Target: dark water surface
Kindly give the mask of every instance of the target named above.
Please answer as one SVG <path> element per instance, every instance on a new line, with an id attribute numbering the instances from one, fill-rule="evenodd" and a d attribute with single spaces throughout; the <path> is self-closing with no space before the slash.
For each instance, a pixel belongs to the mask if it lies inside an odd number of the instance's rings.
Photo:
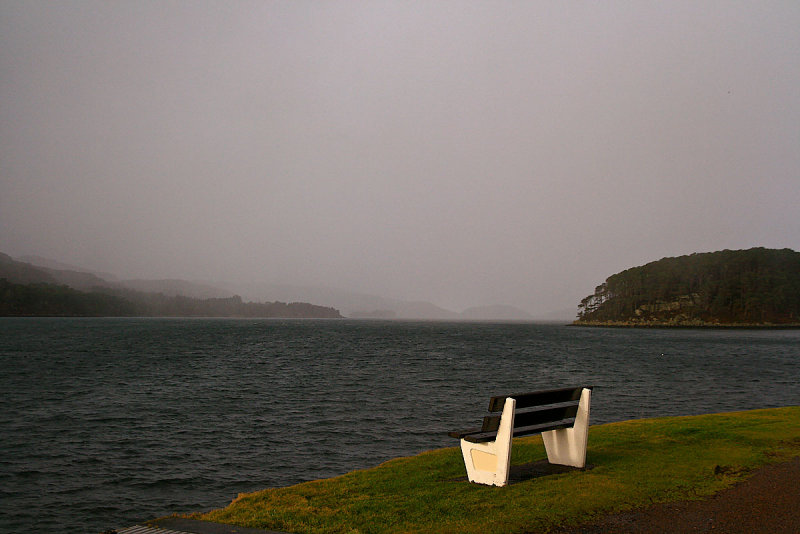
<path id="1" fill-rule="evenodd" d="M 0 532 L 99 532 L 171 513 L 200 511 L 224 506 L 239 493 L 290 484 L 374 466 L 390 458 L 457 444 L 445 432 L 474 422 L 490 395 L 583 384 L 594 385 L 591 424 L 638 418 L 800 405 L 800 331 L 636 330 L 567 327 L 553 324 L 524 324 L 172 319 L 0 319 Z"/>

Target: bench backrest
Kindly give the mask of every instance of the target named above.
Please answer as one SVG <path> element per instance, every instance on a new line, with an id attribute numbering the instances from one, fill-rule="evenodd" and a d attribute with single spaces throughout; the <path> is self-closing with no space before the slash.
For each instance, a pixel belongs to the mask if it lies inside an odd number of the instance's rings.
<path id="1" fill-rule="evenodd" d="M 584 388 L 592 389 L 591 385 L 572 388 L 565 388 L 533 392 L 529 393 L 495 396 L 490 399 L 489 406 L 490 415 L 484 416 L 481 432 L 494 432 L 498 430 L 502 413 L 506 399 L 511 396 L 516 402 L 514 425 L 515 430 L 514 435 L 525 435 L 526 431 L 520 432 L 516 429 L 530 428 L 532 434 L 537 432 L 533 427 L 561 421 L 566 426 L 571 426 L 577 413 L 580 397 Z"/>

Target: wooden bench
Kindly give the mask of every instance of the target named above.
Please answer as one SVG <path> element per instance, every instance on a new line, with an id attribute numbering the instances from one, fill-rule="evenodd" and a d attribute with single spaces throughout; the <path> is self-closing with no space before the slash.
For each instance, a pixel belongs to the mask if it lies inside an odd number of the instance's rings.
<path id="1" fill-rule="evenodd" d="M 512 438 L 541 433 L 549 463 L 584 468 L 588 436 L 588 424 L 592 386 L 548 390 L 512 395 L 495 396 L 490 399 L 488 413 L 483 419 L 481 427 L 460 431 L 448 432 L 450 436 L 461 440 L 461 449 L 469 480 L 473 482 L 504 487 L 508 482 Z"/>

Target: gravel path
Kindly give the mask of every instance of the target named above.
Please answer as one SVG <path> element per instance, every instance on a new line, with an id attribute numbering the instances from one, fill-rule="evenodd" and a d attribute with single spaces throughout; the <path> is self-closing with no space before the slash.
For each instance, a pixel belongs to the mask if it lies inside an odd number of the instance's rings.
<path id="1" fill-rule="evenodd" d="M 635 511 L 610 515 L 598 521 L 577 527 L 556 530 L 556 534 L 643 533 L 707 533 L 746 534 L 764 533 L 779 534 L 800 534 L 800 456 L 789 462 L 771 465 L 758 469 L 751 477 L 705 500 L 699 501 L 682 501 L 655 505 Z"/>

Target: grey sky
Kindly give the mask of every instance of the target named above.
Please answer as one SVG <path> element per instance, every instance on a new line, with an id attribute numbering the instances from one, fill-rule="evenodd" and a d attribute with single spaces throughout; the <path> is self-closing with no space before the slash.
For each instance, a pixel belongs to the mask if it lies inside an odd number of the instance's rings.
<path id="1" fill-rule="evenodd" d="M 475 304 L 508 303 L 535 313 L 573 307 L 610 273 L 666 256 L 755 246 L 800 248 L 800 2 L 390 2 L 0 1 L 0 251 L 14 255 L 37 254 L 126 276 L 315 284 L 432 302 L 458 310 Z"/>

